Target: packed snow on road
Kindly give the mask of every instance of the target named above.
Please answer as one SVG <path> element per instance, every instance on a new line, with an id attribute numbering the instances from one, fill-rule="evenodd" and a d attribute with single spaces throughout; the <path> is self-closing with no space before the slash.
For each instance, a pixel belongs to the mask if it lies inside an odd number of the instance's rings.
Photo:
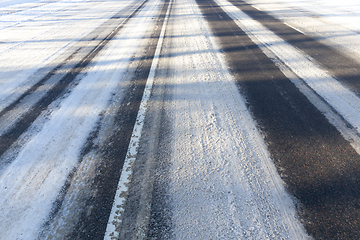
<path id="1" fill-rule="evenodd" d="M 153 155 L 139 152 L 141 148 L 146 149 L 155 144 L 150 136 L 154 130 L 149 130 L 149 122 L 155 121 L 150 109 L 158 109 L 156 91 L 163 86 L 169 96 L 161 106 L 165 114 L 173 140 L 169 141 L 169 161 L 163 181 L 167 184 L 167 194 L 171 212 L 171 237 L 179 239 L 310 239 L 296 210 L 297 200 L 286 191 L 286 187 L 271 157 L 262 133 L 248 108 L 246 100 L 238 89 L 224 57 L 224 52 L 204 17 L 195 0 L 170 1 L 166 21 L 159 21 L 159 14 L 163 9 L 163 1 L 149 0 L 143 5 L 135 0 L 40 0 L 0 0 L 0 134 L 1 140 L 0 173 L 0 239 L 62 239 L 77 236 L 73 234 L 84 215 L 87 201 L 98 196 L 92 185 L 101 173 L 98 168 L 102 160 L 97 150 L 102 147 L 111 134 L 116 130 L 113 126 L 119 106 L 126 106 L 123 101 L 142 62 L 154 56 L 144 56 L 149 45 L 154 42 L 153 31 L 159 31 L 155 54 L 149 77 L 153 83 L 146 85 L 145 92 L 154 94 L 143 98 L 140 104 L 141 129 L 132 133 L 132 140 L 139 138 L 134 152 L 128 151 L 127 159 Z M 360 100 L 359 96 L 324 69 L 303 52 L 289 44 L 226 0 L 215 1 L 326 117 L 360 155 Z M 313 36 L 323 43 L 333 47 L 356 61 L 360 58 L 360 2 L 348 0 L 279 0 L 273 1 L 245 0 L 257 9 L 269 13 L 300 33 Z M 136 220 L 134 234 L 141 239 L 149 230 L 149 204 L 153 201 L 143 197 L 140 216 Z M 109 239 L 120 234 L 115 230 L 122 223 L 116 219 L 126 210 L 114 203 L 109 219 L 104 225 L 104 235 Z M 126 193 L 132 173 L 132 162 L 120 173 L 127 178 L 119 182 L 119 195 Z M 144 176 L 143 184 L 151 188 L 154 181 L 150 172 Z M 344 121 L 352 125 L 356 131 L 349 131 Z M 118 19 L 125 19 L 119 26 Z M 89 141 L 93 147 L 88 151 Z M 112 179 L 118 184 L 119 179 Z"/>

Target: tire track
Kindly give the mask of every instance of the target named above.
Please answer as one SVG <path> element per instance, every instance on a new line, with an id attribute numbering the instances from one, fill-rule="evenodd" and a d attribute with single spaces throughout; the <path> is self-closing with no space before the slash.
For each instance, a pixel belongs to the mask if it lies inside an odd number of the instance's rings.
<path id="1" fill-rule="evenodd" d="M 22 146 L 19 156 L 6 168 L 7 172 L 13 173 L 16 179 L 3 178 L 1 185 L 16 193 L 19 197 L 9 194 L 2 199 L 12 203 L 16 206 L 12 208 L 7 204 L 2 204 L 4 212 L 15 217 L 4 218 L 1 224 L 15 225 L 30 224 L 29 220 L 17 213 L 34 211 L 39 208 L 45 211 L 40 217 L 33 213 L 26 215 L 34 218 L 33 225 L 37 224 L 38 228 L 33 227 L 28 235 L 40 229 L 39 238 L 44 239 L 62 238 L 99 239 L 103 236 L 112 200 L 117 179 L 111 177 L 120 173 L 122 151 L 126 153 L 128 141 L 137 111 L 136 107 L 140 100 L 145 80 L 148 74 L 146 70 L 152 60 L 153 42 L 157 42 L 156 35 L 157 31 L 153 31 L 162 16 L 157 17 L 162 6 L 161 0 L 155 0 L 147 3 L 111 42 L 93 60 L 85 74 L 81 74 L 81 80 L 78 85 L 73 87 L 69 95 L 56 100 L 49 108 L 53 110 L 48 120 L 37 134 Z M 26 196 L 24 204 L 18 204 L 22 194 L 15 190 L 14 185 L 23 186 L 25 190 L 34 185 L 36 177 L 47 171 L 51 172 L 46 176 L 48 182 L 54 182 L 55 187 L 40 180 L 42 189 L 46 192 L 46 196 L 39 194 L 33 198 Z M 19 236 L 24 229 L 12 227 L 8 230 Z M 31 129 L 38 126 L 38 120 L 44 118 L 42 114 L 24 135 L 28 135 Z M 33 202 L 37 200 L 46 198 L 46 203 L 40 206 Z M 23 178 L 24 174 L 35 180 L 30 182 Z M 42 163 L 54 163 L 54 166 L 42 166 Z M 50 174 L 60 169 L 62 173 L 57 175 Z M 59 108 L 52 109 L 55 103 L 59 103 Z M 46 220 L 45 224 L 41 219 Z"/>
<path id="2" fill-rule="evenodd" d="M 171 9 L 172 1 L 165 1 L 160 14 L 161 18 L 160 18 L 155 37 L 156 41 L 156 46 L 153 53 L 149 56 L 152 56 L 150 68 L 145 68 L 146 76 L 147 76 L 139 105 L 136 109 L 138 109 L 136 118 L 126 154 L 123 164 L 119 181 L 114 198 L 105 234 L 104 239 L 113 239 L 124 238 L 120 235 L 123 233 L 122 229 L 122 221 L 127 218 L 124 215 L 125 210 L 124 205 L 129 195 L 129 185 L 131 181 L 133 172 L 133 166 L 139 152 L 139 143 L 141 138 L 146 114 L 148 107 L 148 103 L 152 94 L 152 89 L 156 72 L 159 62 L 161 51 Z M 147 217 L 145 216 L 144 219 L 138 218 L 135 229 L 131 232 L 137 237 L 142 238 L 146 236 L 148 229 Z M 150 215 L 149 210 L 146 210 L 140 215 Z M 150 204 L 145 202 L 145 205 Z"/>
<path id="3" fill-rule="evenodd" d="M 299 90 L 260 49 L 234 22 L 214 1 L 197 0 L 204 15 L 209 22 L 217 38 L 221 45 L 232 72 L 236 78 L 240 90 L 245 96 L 248 102 L 248 106 L 263 133 L 273 160 L 276 164 L 279 172 L 286 183 L 288 191 L 299 200 L 298 211 L 309 234 L 318 239 L 358 239 L 360 232 L 358 217 L 359 213 L 360 191 L 358 187 L 360 182 L 360 169 L 358 164 L 360 157 L 352 147 L 330 123 L 319 110 L 315 108 Z M 259 14 L 258 18 L 264 17 L 255 9 L 248 9 L 252 15 Z M 348 82 L 352 79 L 354 73 L 350 71 Z M 346 77 L 345 73 L 336 73 L 337 76 Z M 260 20 L 266 23 L 267 18 Z M 242 7 L 247 5 L 241 2 Z M 311 48 L 311 43 L 306 47 Z M 328 63 L 334 63 L 328 59 Z M 327 48 L 322 47 L 322 51 Z"/>
<path id="4" fill-rule="evenodd" d="M 360 77 L 360 64 L 356 61 L 346 56 L 339 51 L 322 43 L 315 37 L 302 33 L 297 30 L 292 28 L 266 12 L 260 11 L 251 5 L 241 0 L 239 1 L 229 0 L 229 2 L 248 15 L 259 22 L 285 41 L 306 53 L 323 66 L 337 79 L 354 91 L 360 97 L 360 83 L 358 80 Z"/>
<path id="5" fill-rule="evenodd" d="M 155 30 L 149 33 L 149 39 L 151 39 L 144 51 L 138 56 L 133 56 L 129 69 L 134 69 L 134 73 L 128 73 L 131 78 L 130 83 L 125 92 L 121 93 L 120 99 L 115 95 L 110 106 L 106 111 L 105 117 L 97 123 L 97 128 L 89 138 L 83 149 L 80 161 L 79 166 L 69 174 L 68 178 L 58 198 L 54 203 L 52 212 L 48 220 L 43 227 L 46 233 L 41 236 L 43 238 L 56 235 L 57 231 L 61 230 L 69 217 L 68 210 L 76 208 L 76 215 L 78 218 L 70 233 L 67 233 L 66 238 L 77 239 L 100 239 L 104 237 L 105 230 L 115 193 L 117 181 L 120 177 L 121 170 L 123 166 L 127 150 L 145 86 L 150 70 L 155 52 L 156 45 L 158 41 L 168 4 L 165 2 L 159 16 L 153 17 Z M 149 3 L 142 11 L 146 12 L 153 5 Z M 76 193 L 79 188 L 87 192 L 83 195 Z M 80 201 L 78 206 L 74 206 L 75 201 Z M 156 3 L 160 10 L 162 3 Z M 85 182 L 86 186 L 82 188 Z"/>
<path id="6" fill-rule="evenodd" d="M 0 113 L 0 122 L 2 126 L 0 134 L 0 157 L 6 152 L 40 115 L 51 103 L 63 95 L 70 85 L 75 79 L 89 64 L 108 43 L 113 37 L 117 35 L 124 25 L 142 9 L 147 1 L 145 0 L 136 5 L 120 11 L 110 19 L 91 33 L 85 39 L 92 39 L 91 43 L 96 43 L 95 46 L 81 46 L 63 62 L 57 66 L 52 70 L 36 84 L 32 87 L 17 100 Z M 124 14 L 126 17 L 122 18 Z"/>

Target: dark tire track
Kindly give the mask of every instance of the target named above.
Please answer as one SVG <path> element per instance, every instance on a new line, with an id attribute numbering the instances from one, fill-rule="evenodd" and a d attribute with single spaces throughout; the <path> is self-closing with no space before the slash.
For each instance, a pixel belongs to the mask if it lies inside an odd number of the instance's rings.
<path id="1" fill-rule="evenodd" d="M 72 68 L 68 70 L 66 74 L 42 97 L 40 101 L 35 104 L 30 110 L 20 117 L 20 118 L 9 131 L 0 136 L 0 157 L 5 153 L 30 126 L 50 104 L 64 94 L 69 86 L 75 79 L 89 64 L 110 41 L 113 37 L 117 35 L 124 25 L 142 9 L 147 1 L 145 0 L 138 5 L 124 20 L 122 16 L 124 10 L 120 11 L 105 23 L 103 25 L 108 25 L 111 23 L 120 21 L 114 29 L 109 29 L 109 31 L 103 39 L 93 39 L 93 41 L 100 40 L 100 41 L 96 46 L 89 50 L 84 49 L 89 52 L 76 63 Z M 6 114 L 11 114 L 11 111 L 18 107 L 24 99 L 34 93 L 48 80 L 53 76 L 64 66 L 80 52 L 83 48 L 79 48 L 64 61 L 52 70 L 36 84 L 32 87 L 17 100 L 1 112 L 0 113 L 0 119 Z M 92 32 L 96 33 L 103 27 L 101 26 Z M 125 10 L 129 12 L 129 9 Z"/>
<path id="2" fill-rule="evenodd" d="M 130 82 L 130 85 L 126 91 L 113 117 L 113 124 L 106 131 L 111 132 L 110 136 L 106 136 L 100 143 L 94 143 L 92 138 L 89 138 L 89 142 L 85 146 L 82 158 L 88 153 L 92 152 L 96 153 L 97 169 L 93 171 L 96 172 L 96 176 L 91 181 L 91 192 L 94 194 L 86 199 L 85 209 L 81 209 L 80 218 L 77 224 L 70 235 L 65 237 L 69 239 L 102 239 L 104 236 L 118 182 L 120 177 L 129 144 L 144 90 L 148 77 L 166 13 L 170 1 L 166 0 L 155 23 L 156 27 L 149 39 L 151 39 L 150 43 L 145 49 L 140 58 L 134 56 L 139 63 Z M 61 207 L 62 201 L 67 193 L 61 193 L 60 199 L 54 203 L 54 211 L 50 218 L 56 217 L 53 215 L 58 213 L 55 211 Z M 69 189 L 77 174 L 82 175 L 76 170 L 74 174 L 70 174 L 67 183 L 70 186 L 64 186 L 64 190 Z M 51 225 L 51 222 L 46 223 Z"/>
<path id="3" fill-rule="evenodd" d="M 359 80 L 360 76 L 360 64 L 353 59 L 349 58 L 339 51 L 320 42 L 316 36 L 305 35 L 288 26 L 276 18 L 265 12 L 258 10 L 244 1 L 240 0 L 229 0 L 229 2 L 251 17 L 259 22 L 285 41 L 309 55 L 329 71 L 330 74 L 354 91 L 360 97 L 360 84 Z"/>
<path id="4" fill-rule="evenodd" d="M 248 106 L 264 136 L 273 160 L 287 185 L 287 190 L 299 200 L 298 211 L 309 234 L 317 239 L 358 239 L 360 235 L 360 224 L 359 220 L 360 212 L 360 168 L 359 163 L 360 157 L 350 145 L 340 134 L 275 65 L 214 1 L 196 0 L 203 14 L 209 23 L 222 48 L 231 71 L 235 78 L 241 92 L 247 98 Z"/>
<path id="5" fill-rule="evenodd" d="M 171 239 L 172 235 L 172 230 L 170 198 L 168 194 L 169 180 L 169 170 L 171 155 L 171 151 L 172 131 L 170 118 L 167 114 L 165 105 L 171 98 L 171 92 L 172 86 L 167 85 L 166 80 L 169 75 L 169 71 L 167 59 L 171 55 L 160 52 L 161 55 L 164 60 L 160 59 L 159 65 L 164 67 L 156 71 L 156 76 L 168 76 L 153 79 L 155 80 L 144 124 L 143 132 L 139 146 L 139 153 L 134 165 L 131 183 L 129 187 L 128 194 L 123 213 L 119 239 L 127 239 L 136 238 L 138 232 L 143 232 L 147 239 Z M 164 4 L 170 7 L 170 17 L 172 14 L 172 9 L 173 5 L 169 0 Z M 171 44 L 170 37 L 164 37 L 168 40 L 165 44 Z M 163 8 L 164 17 L 167 9 Z M 138 230 L 143 226 L 145 229 Z M 168 22 L 169 25 L 173 24 Z"/>

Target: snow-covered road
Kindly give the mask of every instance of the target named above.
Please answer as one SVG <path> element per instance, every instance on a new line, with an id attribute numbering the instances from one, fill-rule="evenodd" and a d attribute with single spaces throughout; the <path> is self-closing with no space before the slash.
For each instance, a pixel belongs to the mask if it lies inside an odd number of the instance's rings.
<path id="1" fill-rule="evenodd" d="M 51 0 L 0 0 L 0 239 L 264 239 L 357 239 L 360 234 L 360 83 L 360 4 L 355 1 L 289 0 L 268 1 L 264 0 Z"/>

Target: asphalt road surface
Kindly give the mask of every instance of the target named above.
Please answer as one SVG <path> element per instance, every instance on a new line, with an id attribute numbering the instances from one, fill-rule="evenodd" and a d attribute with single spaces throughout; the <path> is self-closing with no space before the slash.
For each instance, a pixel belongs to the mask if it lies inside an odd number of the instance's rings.
<path id="1" fill-rule="evenodd" d="M 291 24 L 253 0 L 160 0 L 96 1 L 65 0 L 61 1 L 28 1 L 22 4 L 0 8 L 0 194 L 0 239 L 360 239 L 360 62 L 347 46 L 329 41 L 306 26 L 300 29 L 301 23 Z"/>

